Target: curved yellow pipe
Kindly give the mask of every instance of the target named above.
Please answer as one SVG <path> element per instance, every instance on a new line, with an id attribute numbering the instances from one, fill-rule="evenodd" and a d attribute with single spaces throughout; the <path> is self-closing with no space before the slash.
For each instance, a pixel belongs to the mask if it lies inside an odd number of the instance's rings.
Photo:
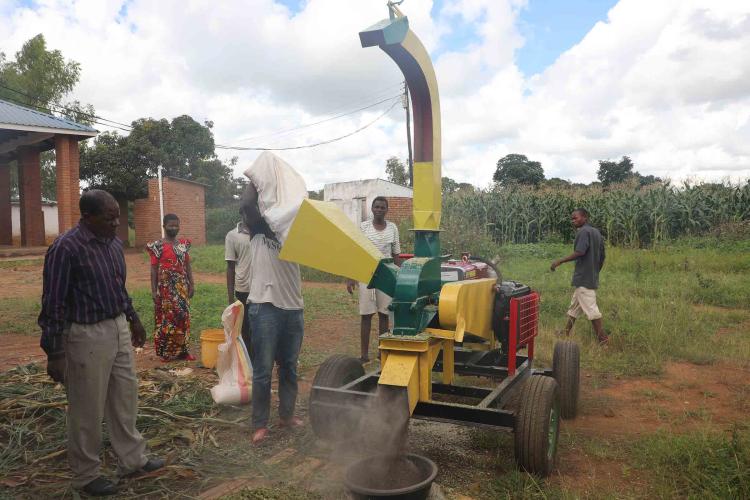
<path id="1" fill-rule="evenodd" d="M 392 9 L 392 19 L 382 21 L 360 33 L 360 37 L 363 47 L 377 45 L 393 59 L 402 71 L 409 89 L 413 106 L 414 126 L 414 200 L 413 209 L 415 230 L 439 231 L 441 215 L 441 128 L 439 95 L 437 81 L 430 57 L 420 40 L 408 27 L 408 19 L 402 15 L 398 9 Z"/>

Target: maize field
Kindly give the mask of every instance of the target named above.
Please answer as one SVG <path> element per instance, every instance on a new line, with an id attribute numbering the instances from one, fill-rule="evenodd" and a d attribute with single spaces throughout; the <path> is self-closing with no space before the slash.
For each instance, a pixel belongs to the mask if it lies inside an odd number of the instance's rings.
<path id="1" fill-rule="evenodd" d="M 498 243 L 531 243 L 543 241 L 570 241 L 575 233 L 569 217 L 575 208 L 582 207 L 589 211 L 591 224 L 600 229 L 609 244 L 634 248 L 646 246 L 683 236 L 695 236 L 705 234 L 725 224 L 738 224 L 738 228 L 750 225 L 750 180 L 742 184 L 685 184 L 678 186 L 659 184 L 638 188 L 632 185 L 622 185 L 607 189 L 599 187 L 563 188 L 496 188 L 471 192 L 461 192 L 445 197 L 443 206 L 444 228 L 470 225 L 475 228 L 484 228 L 484 233 Z"/>

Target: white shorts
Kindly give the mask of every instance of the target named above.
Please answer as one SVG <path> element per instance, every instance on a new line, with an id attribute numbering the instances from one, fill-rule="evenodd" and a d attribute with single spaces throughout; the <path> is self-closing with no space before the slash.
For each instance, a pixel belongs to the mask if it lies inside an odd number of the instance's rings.
<path id="1" fill-rule="evenodd" d="M 582 312 L 584 313 L 589 320 L 601 319 L 602 315 L 599 310 L 596 301 L 596 290 L 583 287 L 576 287 L 573 293 L 571 303 L 567 313 L 567 315 L 573 318 L 578 318 Z"/>
<path id="2" fill-rule="evenodd" d="M 377 312 L 384 314 L 389 314 L 388 306 L 390 305 L 392 299 L 380 290 L 372 289 L 368 289 L 366 283 L 359 283 L 359 311 L 360 315 L 371 315 Z"/>

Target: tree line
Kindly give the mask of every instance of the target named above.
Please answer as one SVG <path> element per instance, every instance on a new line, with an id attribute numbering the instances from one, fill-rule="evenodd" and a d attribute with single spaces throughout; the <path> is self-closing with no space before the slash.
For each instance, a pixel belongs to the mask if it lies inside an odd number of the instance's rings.
<path id="1" fill-rule="evenodd" d="M 523 186 L 531 186 L 537 188 L 541 186 L 562 187 L 583 187 L 587 185 L 582 183 L 572 183 L 567 180 L 555 177 L 546 179 L 541 162 L 530 160 L 526 155 L 518 154 L 509 154 L 498 160 L 492 180 L 496 186 L 507 188 Z M 639 187 L 664 182 L 661 178 L 651 175 L 643 175 L 634 170 L 634 164 L 630 156 L 623 156 L 619 161 L 605 160 L 599 160 L 599 167 L 597 173 L 598 181 L 589 184 L 595 186 L 600 185 L 606 187 L 627 182 L 634 180 Z M 397 156 L 392 156 L 386 162 L 385 172 L 387 180 L 405 186 L 409 186 L 409 176 L 405 164 Z M 448 177 L 442 177 L 443 194 L 452 194 L 458 191 L 474 189 L 474 186 L 468 183 L 460 183 Z"/>

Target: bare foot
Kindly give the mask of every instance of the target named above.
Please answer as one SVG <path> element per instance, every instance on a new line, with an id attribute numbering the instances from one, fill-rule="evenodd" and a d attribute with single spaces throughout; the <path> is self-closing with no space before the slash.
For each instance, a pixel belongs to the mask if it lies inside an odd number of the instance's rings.
<path id="1" fill-rule="evenodd" d="M 279 428 L 297 428 L 303 426 L 305 422 L 301 418 L 297 417 L 293 417 L 288 419 L 280 419 L 279 424 Z"/>
<path id="2" fill-rule="evenodd" d="M 269 430 L 267 428 L 263 427 L 257 429 L 253 434 L 251 440 L 253 445 L 260 445 L 263 441 L 267 439 Z"/>

